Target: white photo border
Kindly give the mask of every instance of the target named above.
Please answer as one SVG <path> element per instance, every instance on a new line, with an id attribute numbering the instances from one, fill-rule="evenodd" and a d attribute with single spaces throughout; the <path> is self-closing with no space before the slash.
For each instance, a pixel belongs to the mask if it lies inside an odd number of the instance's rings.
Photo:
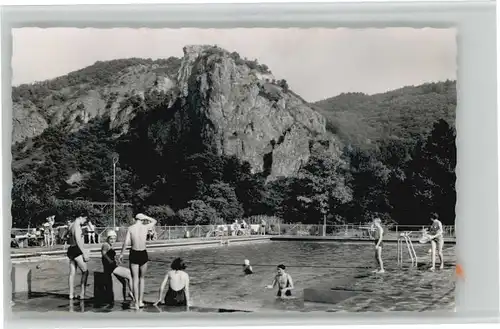
<path id="1" fill-rule="evenodd" d="M 458 54 L 456 127 L 457 131 L 457 153 L 456 258 L 465 270 L 465 279 L 456 281 L 456 312 L 332 313 L 328 312 L 272 314 L 237 313 L 214 314 L 192 313 L 187 314 L 121 313 L 62 314 L 40 313 L 23 313 L 22 318 L 5 308 L 5 321 L 14 327 L 27 328 L 36 321 L 36 328 L 58 328 L 66 318 L 74 321 L 64 323 L 65 327 L 119 327 L 168 326 L 307 325 L 380 324 L 497 322 L 499 314 L 499 273 L 498 166 L 496 56 L 496 19 L 494 2 L 433 2 L 393 3 L 243 4 L 117 5 L 20 7 L 4 7 L 2 21 L 2 124 L 3 236 L 7 237 L 11 228 L 10 199 L 12 182 L 11 165 L 12 112 L 11 85 L 12 28 L 28 27 L 131 28 L 176 28 L 187 27 L 208 28 L 263 27 L 274 28 L 383 28 L 387 27 L 442 28 L 456 27 Z M 4 239 L 4 291 L 10 292 L 10 239 Z M 9 305 L 10 295 L 4 292 L 4 305 Z"/>

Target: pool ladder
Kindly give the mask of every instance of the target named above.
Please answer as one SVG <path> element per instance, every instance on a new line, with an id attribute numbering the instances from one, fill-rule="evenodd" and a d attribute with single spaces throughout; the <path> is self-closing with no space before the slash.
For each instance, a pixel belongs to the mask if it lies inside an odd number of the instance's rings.
<path id="1" fill-rule="evenodd" d="M 397 258 L 398 266 L 402 266 L 403 264 L 403 241 L 405 243 L 409 253 L 413 267 L 418 265 L 418 261 L 416 253 L 410 236 L 412 233 L 411 231 L 407 231 L 400 234 L 398 238 L 397 245 Z"/>

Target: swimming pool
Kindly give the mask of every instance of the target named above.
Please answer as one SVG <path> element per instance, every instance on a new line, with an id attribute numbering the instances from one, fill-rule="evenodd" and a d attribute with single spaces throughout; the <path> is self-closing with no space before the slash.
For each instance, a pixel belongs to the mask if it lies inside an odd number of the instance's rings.
<path id="1" fill-rule="evenodd" d="M 255 311 L 389 311 L 454 310 L 454 266 L 448 266 L 442 271 L 430 272 L 425 269 L 397 268 L 395 244 L 385 244 L 383 254 L 387 273 L 381 275 L 371 274 L 371 266 L 375 266 L 373 243 L 360 243 L 292 241 L 265 241 L 225 246 L 198 248 L 181 248 L 150 251 L 150 263 L 146 280 L 145 301 L 156 301 L 159 286 L 173 259 L 180 256 L 186 260 L 191 280 L 191 293 L 194 305 L 200 307 L 211 307 Z M 67 277 L 68 269 L 67 260 L 51 260 L 38 263 L 28 263 L 24 265 L 32 268 L 32 290 L 38 292 L 67 293 Z M 303 303 L 303 289 L 327 282 L 332 288 L 349 289 L 364 292 L 335 304 Z M 294 299 L 281 301 L 275 298 L 276 290 L 263 289 L 266 285 L 271 284 L 276 271 L 276 265 L 281 263 L 287 265 L 287 272 L 291 274 L 295 283 Z M 429 245 L 417 245 L 415 247 L 418 257 L 423 257 L 418 261 L 428 263 L 430 257 L 427 253 Z M 249 259 L 256 273 L 244 277 L 241 265 L 244 259 Z M 89 262 L 90 272 L 102 270 L 100 258 L 96 257 Z M 454 247 L 445 246 L 446 263 L 455 261 Z M 90 274 L 87 296 L 93 296 L 93 278 Z"/>

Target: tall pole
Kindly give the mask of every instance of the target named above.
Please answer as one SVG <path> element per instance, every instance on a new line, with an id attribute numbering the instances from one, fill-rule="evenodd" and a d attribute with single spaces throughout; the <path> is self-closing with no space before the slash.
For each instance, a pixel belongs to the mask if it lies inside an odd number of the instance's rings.
<path id="1" fill-rule="evenodd" d="M 323 235 L 325 238 L 326 234 L 326 214 L 324 214 L 323 227 Z"/>
<path id="2" fill-rule="evenodd" d="M 113 161 L 113 230 L 116 230 L 116 217 L 115 219 L 116 213 L 116 163 L 118 162 L 118 158 L 114 156 Z"/>

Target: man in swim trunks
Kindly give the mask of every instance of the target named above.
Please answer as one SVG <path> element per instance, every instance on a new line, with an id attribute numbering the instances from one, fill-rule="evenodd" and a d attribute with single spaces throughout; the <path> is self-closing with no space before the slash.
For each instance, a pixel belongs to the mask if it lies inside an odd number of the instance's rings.
<path id="1" fill-rule="evenodd" d="M 164 299 L 164 304 L 168 306 L 183 306 L 190 307 L 189 280 L 189 275 L 185 272 L 186 266 L 184 262 L 181 258 L 175 258 L 171 265 L 172 270 L 167 273 L 160 287 L 158 300 L 154 304 L 155 306 L 161 303 L 163 294 L 168 283 L 168 289 Z"/>
<path id="2" fill-rule="evenodd" d="M 383 266 L 382 255 L 381 257 L 383 242 L 383 235 L 384 231 L 382 227 L 380 218 L 376 217 L 373 221 L 374 233 L 375 253 L 375 257 L 376 261 L 379 266 L 379 269 L 374 271 L 374 272 L 379 273 L 384 273 L 385 271 Z"/>
<path id="3" fill-rule="evenodd" d="M 136 298 L 134 308 L 138 309 L 144 306 L 143 300 L 145 283 L 145 277 L 147 270 L 148 254 L 146 248 L 146 242 L 148 231 L 151 228 L 156 224 L 156 220 L 141 213 L 140 213 L 135 216 L 135 223 L 128 228 L 125 241 L 122 248 L 121 253 L 119 257 L 119 261 L 122 262 L 124 253 L 129 242 L 131 246 L 129 257 L 129 264 L 132 276 L 132 280 L 133 294 Z"/>
<path id="4" fill-rule="evenodd" d="M 81 285 L 81 293 L 79 297 L 80 299 L 84 299 L 88 276 L 89 272 L 86 264 L 89 260 L 89 253 L 84 248 L 84 244 L 82 234 L 82 227 L 88 218 L 80 216 L 69 226 L 69 235 L 68 237 L 70 246 L 67 250 L 67 256 L 69 259 L 70 270 L 69 277 L 69 299 L 74 299 L 78 297 L 74 295 L 74 279 L 76 272 L 76 266 L 82 271 Z"/>
<path id="5" fill-rule="evenodd" d="M 429 238 L 431 242 L 431 249 L 432 265 L 430 269 L 431 271 L 435 271 L 436 253 L 436 248 L 438 249 L 438 253 L 440 258 L 440 269 L 444 268 L 443 248 L 444 244 L 443 231 L 442 223 L 440 222 L 436 213 L 434 213 L 431 218 L 432 222 L 431 227 L 429 231 Z"/>
<path id="6" fill-rule="evenodd" d="M 286 270 L 286 266 L 282 264 L 281 264 L 277 266 L 277 272 L 278 272 L 274 279 L 272 284 L 267 286 L 266 289 L 271 289 L 278 285 L 278 288 L 277 297 L 283 298 L 283 294 L 288 297 L 292 295 L 291 290 L 294 289 L 294 286 L 292 278 L 285 270 Z"/>

